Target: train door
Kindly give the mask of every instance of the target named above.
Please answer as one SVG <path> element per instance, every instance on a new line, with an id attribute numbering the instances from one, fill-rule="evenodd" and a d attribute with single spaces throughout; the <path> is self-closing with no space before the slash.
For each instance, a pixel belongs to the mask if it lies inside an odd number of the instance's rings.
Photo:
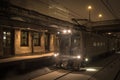
<path id="1" fill-rule="evenodd" d="M 15 30 L 11 29 L 4 28 L 2 32 L 3 38 L 2 42 L 3 40 L 3 56 L 9 56 L 14 55 L 14 31 Z"/>
<path id="2" fill-rule="evenodd" d="M 45 51 L 49 52 L 50 50 L 50 33 L 45 33 Z"/>

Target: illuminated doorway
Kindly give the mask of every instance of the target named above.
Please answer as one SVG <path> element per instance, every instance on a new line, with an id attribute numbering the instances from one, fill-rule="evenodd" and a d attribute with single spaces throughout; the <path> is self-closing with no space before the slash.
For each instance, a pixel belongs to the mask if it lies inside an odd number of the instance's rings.
<path id="1" fill-rule="evenodd" d="M 3 41 L 2 39 L 3 43 L 3 56 L 9 56 L 14 55 L 14 30 L 13 29 L 3 28 L 2 35 L 3 33 Z"/>

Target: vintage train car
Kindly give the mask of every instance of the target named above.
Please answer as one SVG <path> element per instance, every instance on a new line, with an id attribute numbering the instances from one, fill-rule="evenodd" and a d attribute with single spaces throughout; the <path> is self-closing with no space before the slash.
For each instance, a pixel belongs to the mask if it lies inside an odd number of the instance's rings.
<path id="1" fill-rule="evenodd" d="M 77 31 L 73 30 L 75 31 L 66 30 L 65 32 L 65 30 L 58 35 L 59 49 L 60 50 L 56 51 L 55 58 L 56 62 L 56 66 L 59 67 L 69 68 L 80 69 L 80 68 L 85 66 L 85 64 L 83 64 L 89 60 L 91 60 L 98 56 L 117 49 L 115 46 L 113 47 L 112 45 L 114 45 L 116 44 L 114 43 L 113 42 L 111 46 L 110 44 L 115 39 L 111 39 L 107 37 L 94 33 L 85 31 Z"/>
<path id="2" fill-rule="evenodd" d="M 70 67 L 72 66 L 76 68 L 77 69 L 82 66 L 84 66 L 84 61 L 88 61 L 88 59 L 92 59 L 92 58 L 108 51 L 115 51 L 118 46 L 120 47 L 120 40 L 118 40 L 114 42 L 114 38 L 112 39 L 104 37 L 95 33 L 88 32 L 80 30 L 76 30 L 74 29 L 73 31 L 73 28 L 76 28 L 75 24 L 65 21 L 58 19 L 45 15 L 42 14 L 33 10 L 31 10 L 19 7 L 7 2 L 8 3 L 5 2 L 5 4 L 5 5 L 0 6 L 0 19 L 1 17 L 0 24 L 0 58 L 3 58 L 16 56 L 20 56 L 20 57 L 28 55 L 32 56 L 37 55 L 41 55 L 42 57 L 46 56 L 49 57 L 53 57 L 53 53 L 54 54 L 56 63 L 57 66 Z M 62 29 L 66 29 L 64 28 L 68 28 L 72 30 L 63 30 L 63 33 L 62 31 L 57 33 L 57 35 L 56 36 L 56 32 Z M 0 2 L 3 4 L 4 2 L 5 1 L 2 0 L 3 2 Z M 46 55 L 48 54 L 52 54 L 50 56 Z M 79 26 L 79 29 L 82 27 L 83 26 Z M 119 44 L 119 45 L 117 44 L 118 42 Z M 9 16 L 8 14 L 9 12 Z M 55 51 L 55 55 L 54 53 Z"/>

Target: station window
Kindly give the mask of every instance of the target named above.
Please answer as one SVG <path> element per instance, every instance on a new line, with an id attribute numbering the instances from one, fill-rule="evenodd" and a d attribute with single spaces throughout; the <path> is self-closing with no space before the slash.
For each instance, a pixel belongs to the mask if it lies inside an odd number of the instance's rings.
<path id="1" fill-rule="evenodd" d="M 3 46 L 6 47 L 10 46 L 11 44 L 11 32 L 7 31 L 4 31 L 3 34 Z"/>
<path id="2" fill-rule="evenodd" d="M 28 40 L 29 42 L 28 38 L 29 36 L 28 35 L 28 31 L 22 30 L 21 33 L 21 46 L 28 46 Z"/>
<path id="3" fill-rule="evenodd" d="M 33 42 L 34 46 L 41 46 L 41 34 L 37 32 L 34 32 L 33 35 Z"/>

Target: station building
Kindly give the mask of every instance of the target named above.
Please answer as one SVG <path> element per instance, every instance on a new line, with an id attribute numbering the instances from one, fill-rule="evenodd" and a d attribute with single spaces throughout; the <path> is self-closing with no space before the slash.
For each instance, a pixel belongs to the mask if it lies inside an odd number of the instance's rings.
<path id="1" fill-rule="evenodd" d="M 57 31 L 61 29 L 61 27 L 65 27 L 72 26 L 69 22 L 60 20 L 55 18 L 44 15 L 33 10 L 31 10 L 19 7 L 13 4 L 9 1 L 3 0 L 3 1 L 1 0 L 0 5 L 1 3 L 0 10 L 0 57 L 7 57 L 21 55 L 28 55 L 41 54 L 45 54 L 54 52 L 56 47 L 53 45 L 56 45 L 56 35 Z"/>

